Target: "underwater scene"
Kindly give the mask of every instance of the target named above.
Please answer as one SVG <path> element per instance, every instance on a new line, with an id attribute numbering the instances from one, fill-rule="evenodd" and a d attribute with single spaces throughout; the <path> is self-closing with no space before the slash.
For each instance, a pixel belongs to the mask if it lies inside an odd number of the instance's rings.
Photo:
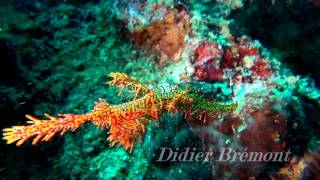
<path id="1" fill-rule="evenodd" d="M 117 179 L 140 180 L 147 179 L 166 180 L 213 179 L 320 180 L 320 0 L 111 0 L 0 0 L 0 179 L 8 180 L 23 179 L 43 180 L 68 179 L 72 180 Z"/>

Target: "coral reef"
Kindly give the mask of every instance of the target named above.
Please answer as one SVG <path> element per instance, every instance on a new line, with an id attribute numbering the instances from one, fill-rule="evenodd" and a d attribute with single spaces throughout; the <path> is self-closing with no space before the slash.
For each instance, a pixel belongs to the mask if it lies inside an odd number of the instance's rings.
<path id="1" fill-rule="evenodd" d="M 318 179 L 319 177 L 319 173 L 318 175 L 319 169 L 319 165 L 320 159 L 319 153 L 308 153 L 301 157 L 296 157 L 292 158 L 292 159 L 288 166 L 286 167 L 281 168 L 278 173 L 274 175 L 274 178 L 295 179 Z"/>
<path id="2" fill-rule="evenodd" d="M 4 141 L 0 141 L 0 174 L 3 179 L 118 179 L 156 179 L 160 178 L 175 179 L 260 179 L 317 178 L 319 162 L 319 122 L 320 92 L 318 88 L 318 37 L 319 14 L 317 0 L 277 1 L 210 0 L 206 1 L 163 0 L 83 1 L 25 1 L 9 0 L 0 4 L 0 53 L 2 58 L 0 62 L 0 111 L 1 129 L 14 124 L 18 125 L 4 130 Z M 218 154 L 221 148 L 231 148 L 240 152 L 274 152 L 291 150 L 292 154 L 290 162 L 247 162 L 235 161 L 221 162 L 215 161 L 215 154 L 209 161 L 175 162 L 157 162 L 162 147 L 174 149 L 194 148 L 196 152 L 211 151 Z M 113 80 L 108 84 L 120 87 L 120 94 L 112 88 L 105 87 L 104 83 L 111 72 L 124 72 L 111 74 Z M 34 116 L 27 116 L 31 124 L 24 125 L 25 113 L 34 112 Z M 44 112 L 50 112 L 57 117 L 45 114 L 47 119 L 36 118 Z M 10 142 L 26 143 L 18 148 L 12 145 L 6 145 Z M 54 134 L 64 134 L 64 138 L 55 138 Z M 105 99 L 92 104 L 99 96 Z M 35 146 L 26 140 L 33 138 Z M 59 112 L 70 112 L 59 116 Z M 226 105 L 235 102 L 234 106 Z M 176 83 L 180 88 L 174 88 Z"/>
<path id="3" fill-rule="evenodd" d="M 215 43 L 211 44 L 205 41 L 201 43 L 199 47 L 196 50 L 194 60 L 194 65 L 195 71 L 194 76 L 197 80 L 208 81 L 216 81 L 229 80 L 233 82 L 249 82 L 258 79 L 265 80 L 272 75 L 272 72 L 268 61 L 263 59 L 263 58 L 259 52 L 259 47 L 253 43 L 250 39 L 245 37 L 239 38 L 236 42 L 230 41 L 231 45 L 222 49 Z"/>
<path id="4" fill-rule="evenodd" d="M 254 1 L 248 2 L 246 6 L 233 12 L 231 18 L 235 20 L 230 24 L 232 34 L 236 35 L 246 34 L 254 39 L 258 39 L 266 47 L 267 47 L 272 54 L 279 59 L 295 73 L 303 75 L 310 76 L 315 80 L 317 85 L 319 86 L 319 64 L 315 63 L 318 59 L 318 54 L 316 49 L 319 45 L 319 38 L 316 32 L 319 31 L 319 8 L 317 1 L 310 0 L 284 1 L 275 0 L 273 5 L 270 1 Z M 265 9 L 264 11 L 260 11 L 261 8 Z M 271 26 L 273 30 L 269 30 Z"/>

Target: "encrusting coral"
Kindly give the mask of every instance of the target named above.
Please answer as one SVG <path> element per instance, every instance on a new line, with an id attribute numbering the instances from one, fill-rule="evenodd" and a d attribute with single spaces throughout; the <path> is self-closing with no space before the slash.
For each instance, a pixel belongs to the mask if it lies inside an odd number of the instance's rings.
<path id="1" fill-rule="evenodd" d="M 178 8 L 172 9 L 165 8 L 160 6 L 156 6 L 154 11 L 163 11 L 164 17 L 154 20 L 151 25 L 142 28 L 136 29 L 132 32 L 133 41 L 137 45 L 156 52 L 159 53 L 159 57 L 158 64 L 161 66 L 170 59 L 176 62 L 178 62 L 183 51 L 185 44 L 185 36 L 190 32 L 191 26 L 189 22 L 189 16 L 186 10 L 182 8 L 179 10 Z"/>
<path id="2" fill-rule="evenodd" d="M 16 145 L 20 146 L 29 139 L 35 136 L 32 144 L 36 144 L 40 141 L 49 141 L 55 134 L 60 133 L 62 135 L 69 130 L 74 131 L 84 123 L 90 121 L 98 127 L 107 128 L 109 136 L 108 139 L 111 143 L 111 146 L 117 144 L 132 152 L 135 143 L 141 139 L 146 130 L 146 126 L 157 120 L 164 112 L 170 113 L 181 112 L 187 115 L 196 114 L 200 114 L 200 120 L 206 123 L 205 112 L 233 112 L 237 108 L 237 104 L 233 104 L 229 105 L 220 103 L 212 102 L 206 99 L 198 93 L 189 88 L 182 89 L 176 88 L 168 92 L 162 91 L 155 89 L 152 90 L 141 84 L 136 80 L 123 73 L 116 72 L 108 74 L 113 79 L 107 83 L 121 88 L 119 95 L 123 93 L 125 89 L 136 94 L 132 101 L 116 105 L 111 105 L 101 99 L 96 104 L 94 108 L 91 112 L 83 114 L 59 114 L 57 118 L 48 114 L 43 114 L 50 120 L 42 120 L 30 115 L 25 115 L 29 119 L 28 123 L 31 125 L 19 126 L 15 126 L 3 129 L 3 138 L 9 144 L 13 143 L 17 141 Z"/>

